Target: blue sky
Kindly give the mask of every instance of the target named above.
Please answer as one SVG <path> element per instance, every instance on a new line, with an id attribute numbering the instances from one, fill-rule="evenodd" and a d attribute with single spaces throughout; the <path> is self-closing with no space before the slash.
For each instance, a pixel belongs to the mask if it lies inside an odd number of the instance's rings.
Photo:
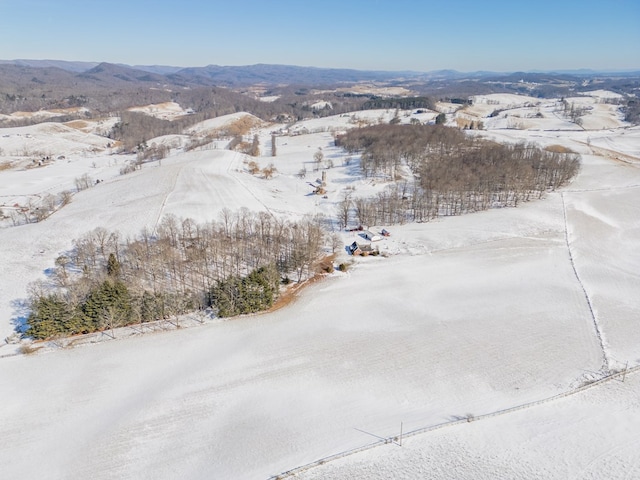
<path id="1" fill-rule="evenodd" d="M 493 0 L 323 0 L 262 0 L 184 0 L 180 1 L 152 0 L 0 0 L 0 59 L 55 59 L 153 65 L 202 66 L 209 64 L 242 65 L 265 63 L 359 69 L 428 71 L 437 69 L 512 71 L 572 69 L 640 69 L 640 0 L 513 1 Z"/>

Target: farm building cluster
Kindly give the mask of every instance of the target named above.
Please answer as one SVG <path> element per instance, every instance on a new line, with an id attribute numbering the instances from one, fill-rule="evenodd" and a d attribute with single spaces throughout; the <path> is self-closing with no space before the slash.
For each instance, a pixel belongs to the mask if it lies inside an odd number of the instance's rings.
<path id="1" fill-rule="evenodd" d="M 376 232 L 369 229 L 366 230 L 362 227 L 357 227 L 356 229 L 352 229 L 352 231 L 361 231 L 360 235 L 363 239 L 368 241 L 369 243 L 355 241 L 350 245 L 347 248 L 350 254 L 354 256 L 380 255 L 379 248 L 374 243 L 382 240 L 386 237 L 390 237 L 390 233 L 386 229 L 382 229 L 380 232 Z"/>

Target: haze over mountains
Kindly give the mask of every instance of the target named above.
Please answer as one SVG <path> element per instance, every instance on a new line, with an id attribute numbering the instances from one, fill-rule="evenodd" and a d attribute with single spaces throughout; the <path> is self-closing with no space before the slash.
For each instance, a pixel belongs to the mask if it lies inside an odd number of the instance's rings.
<path id="1" fill-rule="evenodd" d="M 108 114 L 132 107 L 173 101 L 207 118 L 247 110 L 266 120 L 287 117 L 303 119 L 312 104 L 329 101 L 332 107 L 324 111 L 315 109 L 314 116 L 334 115 L 372 107 L 365 102 L 391 97 L 427 97 L 435 100 L 464 99 L 474 95 L 497 93 L 512 93 L 539 98 L 563 98 L 598 89 L 611 91 L 622 96 L 627 108 L 627 120 L 634 121 L 638 116 L 638 105 L 635 99 L 640 91 L 640 72 L 589 73 L 529 72 L 500 73 L 483 71 L 468 73 L 446 70 L 428 72 L 402 71 L 375 71 L 262 64 L 242 66 L 212 66 L 183 68 L 163 65 L 143 66 L 130 66 L 122 64 L 49 60 L 0 60 L 0 115 L 11 115 L 15 112 L 34 112 L 53 109 L 84 108 L 83 115 Z M 15 116 L 10 119 L 12 125 L 23 124 L 24 120 Z"/>
<path id="2" fill-rule="evenodd" d="M 353 69 L 321 68 L 306 66 L 263 64 L 236 66 L 209 65 L 201 67 L 182 67 L 162 65 L 140 65 L 112 64 L 105 62 L 86 62 L 78 61 L 17 59 L 15 60 L 0 60 L 0 74 L 5 75 L 12 71 L 5 66 L 41 69 L 57 69 L 86 78 L 103 81 L 110 77 L 126 81 L 166 81 L 177 84 L 193 83 L 203 85 L 247 85 L 259 83 L 274 84 L 314 84 L 368 81 L 453 79 L 469 78 L 504 77 L 516 72 L 495 72 L 489 71 L 461 72 L 454 70 L 439 70 L 426 72 L 412 71 L 359 70 Z M 640 70 L 618 71 L 599 71 L 587 69 L 575 70 L 517 72 L 519 76 L 524 73 L 529 76 L 543 74 L 582 76 L 601 75 L 620 77 L 640 76 Z"/>
<path id="3" fill-rule="evenodd" d="M 10 66 L 39 69 L 57 69 L 70 73 L 69 78 L 76 76 L 98 80 L 104 80 L 109 76 L 120 80 L 161 81 L 178 84 L 203 84 L 242 85 L 260 83 L 278 84 L 280 83 L 297 84 L 349 82 L 380 80 L 388 80 L 396 78 L 417 77 L 424 74 L 417 72 L 365 71 L 349 69 L 329 69 L 323 68 L 259 64 L 247 66 L 226 66 L 210 65 L 203 67 L 179 67 L 155 65 L 149 66 L 86 62 L 73 62 L 49 60 L 15 60 L 13 61 L 0 61 L 3 70 Z"/>

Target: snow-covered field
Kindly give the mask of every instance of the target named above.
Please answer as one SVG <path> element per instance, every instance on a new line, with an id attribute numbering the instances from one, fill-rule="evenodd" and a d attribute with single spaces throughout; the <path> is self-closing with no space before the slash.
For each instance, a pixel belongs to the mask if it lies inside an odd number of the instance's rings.
<path id="1" fill-rule="evenodd" d="M 74 115 L 83 114 L 89 110 L 83 107 L 74 107 L 72 108 L 46 110 L 41 110 L 34 112 L 21 112 L 23 111 L 14 112 L 9 115 L 0 114 L 0 123 L 15 120 L 21 120 L 35 118 L 41 121 L 49 118 L 53 118 L 68 115 Z"/>
<path id="2" fill-rule="evenodd" d="M 143 113 L 158 118 L 168 120 L 173 120 L 194 112 L 183 109 L 177 102 L 166 102 L 159 104 L 149 105 L 138 107 L 133 107 L 128 109 L 129 111 Z"/>
<path id="3" fill-rule="evenodd" d="M 363 451 L 297 474 L 297 478 L 636 478 L 640 462 L 640 376 L 636 371 L 569 396 L 542 403 L 537 402 L 573 390 L 612 371 L 640 365 L 640 167 L 640 128 L 619 124 L 608 130 L 611 115 L 595 126 L 556 130 L 562 119 L 552 114 L 556 102 L 527 106 L 532 99 L 492 98 L 483 117 L 487 130 L 473 133 L 504 141 L 534 141 L 544 146 L 561 145 L 582 153 L 582 170 L 570 185 L 540 201 L 417 225 L 387 226 L 393 235 L 379 244 L 388 257 L 357 258 L 347 273 L 337 272 L 301 291 L 294 302 L 281 310 L 188 328 L 125 338 L 63 350 L 46 348 L 34 355 L 15 355 L 17 344 L 0 345 L 0 470 L 2 478 L 100 479 L 117 478 L 205 478 L 264 479 L 314 461 L 398 435 L 401 422 L 405 432 L 532 403 L 519 411 L 450 426 Z M 261 167 L 273 162 L 279 172 L 270 181 L 248 173 L 243 155 L 216 148 L 182 153 L 178 148 L 168 157 L 122 177 L 118 172 L 128 158 L 112 154 L 101 137 L 77 131 L 84 138 L 55 148 L 66 159 L 26 170 L 22 156 L 11 169 L 0 170 L 0 205 L 4 212 L 23 200 L 72 187 L 75 177 L 87 173 L 103 182 L 74 195 L 71 203 L 40 223 L 16 226 L 5 220 L 0 231 L 0 338 L 8 337 L 25 313 L 23 304 L 29 282 L 44 277 L 58 255 L 72 248 L 71 240 L 100 225 L 130 237 L 146 227 L 152 230 L 165 213 L 202 221 L 217 218 L 223 208 L 263 210 L 282 217 L 310 213 L 333 214 L 347 187 L 357 195 L 368 195 L 384 187 L 383 182 L 364 181 L 333 142 L 332 133 L 363 121 L 390 120 L 394 111 L 374 111 L 303 122 L 292 131 L 316 133 L 277 137 L 277 157 L 270 157 L 271 127 L 254 126 L 261 140 Z M 0 146 L 5 156 L 24 151 L 47 124 L 30 131 L 2 129 Z M 335 165 L 327 170 L 327 199 L 312 194 L 313 155 L 319 148 Z M 537 122 L 535 129 L 512 128 L 508 124 L 529 115 Z M 200 134 L 237 117 L 195 127 Z M 357 238 L 354 233 L 342 233 L 345 245 Z M 506 108 L 498 117 L 486 118 L 495 108 Z M 337 261 L 352 261 L 342 252 Z M 296 175 L 305 166 L 307 178 Z"/>
<path id="4" fill-rule="evenodd" d="M 300 473 L 294 477 L 307 480 L 362 479 L 378 480 L 387 479 L 434 479 L 451 478 L 466 480 L 501 478 L 518 479 L 632 479 L 640 477 L 640 463 L 638 459 L 638 448 L 640 423 L 638 393 L 640 386 L 640 376 L 637 372 L 622 381 L 621 377 L 571 396 L 502 415 L 470 422 L 465 421 L 424 434 L 403 438 L 401 447 L 396 443 L 390 443 L 352 455 Z"/>

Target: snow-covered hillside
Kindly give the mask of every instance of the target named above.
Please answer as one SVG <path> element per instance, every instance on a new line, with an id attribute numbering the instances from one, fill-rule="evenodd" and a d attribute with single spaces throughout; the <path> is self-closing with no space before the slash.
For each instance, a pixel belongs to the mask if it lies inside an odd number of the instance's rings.
<path id="1" fill-rule="evenodd" d="M 88 109 L 81 107 L 72 107 L 74 108 L 69 108 L 46 110 L 41 110 L 33 112 L 21 112 L 23 111 L 14 112 L 9 115 L 0 114 L 0 124 L 12 121 L 18 121 L 28 119 L 35 119 L 41 121 L 52 118 L 70 115 L 82 115 L 87 113 Z"/>
<path id="2" fill-rule="evenodd" d="M 472 133 L 503 142 L 535 142 L 543 146 L 564 146 L 582 154 L 582 169 L 571 184 L 539 201 L 421 224 L 388 227 L 393 235 L 378 244 L 389 257 L 350 257 L 341 250 L 336 262 L 353 262 L 346 273 L 338 271 L 302 290 L 290 304 L 277 311 L 164 332 L 132 336 L 69 349 L 47 347 L 32 355 L 16 355 L 19 344 L 0 345 L 0 429 L 3 435 L 0 470 L 5 478 L 195 478 L 266 479 L 310 462 L 398 435 L 401 422 L 405 432 L 533 403 L 573 390 L 610 372 L 640 365 L 640 334 L 636 324 L 640 314 L 640 128 L 610 121 L 617 113 L 598 115 L 578 126 L 557 113 L 558 101 L 497 97 L 447 115 L 451 124 L 459 114 L 484 120 L 484 129 Z M 103 181 L 74 195 L 71 203 L 41 222 L 14 226 L 6 219 L 0 232 L 0 338 L 8 337 L 24 317 L 28 283 L 44 278 L 58 256 L 71 248 L 73 239 L 98 226 L 134 237 L 144 226 L 152 231 L 165 213 L 205 221 L 218 218 L 222 209 L 249 208 L 285 218 L 320 212 L 333 217 L 346 190 L 355 196 L 374 194 L 386 184 L 358 176 L 357 162 L 333 145 L 333 132 L 393 118 L 395 111 L 382 110 L 309 120 L 276 137 L 277 156 L 271 157 L 271 135 L 285 126 L 252 123 L 250 134 L 260 137 L 260 167 L 273 163 L 278 171 L 271 180 L 249 174 L 245 155 L 225 150 L 222 140 L 186 153 L 177 145 L 168 157 L 123 176 L 118 171 L 130 157 L 112 154 L 103 138 L 77 130 L 51 133 L 50 141 L 65 159 L 30 168 L 12 155 L 48 125 L 0 131 L 0 147 L 12 166 L 0 171 L 0 207 L 6 213 L 22 202 L 73 187 L 74 179 L 85 173 Z M 637 439 L 640 385 L 637 372 L 600 384 L 586 391 L 510 413 L 412 436 L 401 447 L 389 443 L 298 474 L 302 478 L 633 478 L 640 460 Z M 313 195 L 314 154 L 321 147 L 327 173 L 327 195 Z M 193 127 L 191 135 L 205 135 L 234 119 L 215 119 Z M 359 238 L 357 233 L 340 232 L 344 246 Z M 510 127 L 509 122 L 535 121 L 531 129 Z M 416 112 L 400 112 L 400 121 L 410 123 Z M 584 99 L 591 106 L 614 107 L 596 102 L 599 94 Z M 420 121 L 432 121 L 437 112 L 430 112 Z"/>
<path id="3" fill-rule="evenodd" d="M 190 110 L 185 110 L 177 102 L 164 102 L 166 103 L 149 105 L 138 107 L 133 107 L 128 109 L 129 111 L 143 113 L 158 118 L 166 120 L 172 120 L 194 113 Z"/>
<path id="4" fill-rule="evenodd" d="M 509 478 L 563 480 L 569 478 L 599 478 L 618 479 L 637 478 L 640 474 L 638 463 L 637 443 L 640 418 L 637 414 L 638 408 L 637 393 L 640 388 L 640 375 L 627 375 L 623 383 L 621 377 L 574 395 L 491 418 L 462 422 L 424 434 L 403 438 L 401 447 L 396 443 L 390 443 L 298 473 L 295 478 L 310 480 L 358 479 L 377 480 L 392 478 L 413 479 L 431 479 L 454 478 L 462 480 L 471 480 L 487 478 Z"/>

